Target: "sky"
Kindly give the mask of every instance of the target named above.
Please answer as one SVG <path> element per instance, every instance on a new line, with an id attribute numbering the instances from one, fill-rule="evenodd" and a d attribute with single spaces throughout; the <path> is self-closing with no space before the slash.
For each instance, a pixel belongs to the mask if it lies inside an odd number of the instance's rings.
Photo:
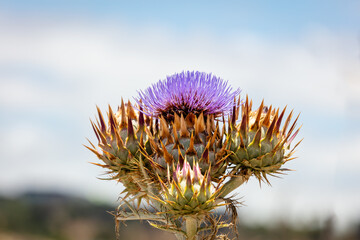
<path id="1" fill-rule="evenodd" d="M 354 221 L 359 221 L 360 211 L 360 158 L 357 153 L 360 146 L 360 7 L 359 1 L 226 1 L 184 1 L 180 2 L 162 1 L 15 1 L 0 1 L 0 194 L 11 196 L 30 190 L 47 191 L 59 191 L 86 197 L 95 201 L 104 201 L 115 204 L 122 187 L 115 182 L 98 180 L 104 172 L 89 163 L 97 160 L 94 155 L 83 147 L 87 138 L 95 142 L 89 119 L 94 119 L 97 105 L 104 111 L 109 103 L 114 108 L 120 104 L 121 97 L 132 100 L 138 91 L 167 76 L 185 70 L 195 70 L 210 72 L 228 81 L 235 88 L 240 87 L 258 106 L 263 98 L 266 104 L 291 109 L 301 114 L 299 122 L 303 124 L 298 139 L 304 138 L 296 154 L 299 158 L 289 163 L 287 167 L 296 170 L 280 179 L 272 179 L 272 186 L 261 186 L 253 179 L 236 191 L 246 205 L 238 210 L 249 222 L 262 223 L 271 221 L 274 217 L 295 223 L 333 216 L 338 225 L 343 227 Z"/>

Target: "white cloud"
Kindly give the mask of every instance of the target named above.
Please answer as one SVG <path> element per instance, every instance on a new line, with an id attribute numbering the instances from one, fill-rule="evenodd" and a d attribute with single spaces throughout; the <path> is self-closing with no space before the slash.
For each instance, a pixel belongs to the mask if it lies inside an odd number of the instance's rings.
<path id="1" fill-rule="evenodd" d="M 103 96 L 112 96 L 119 92 L 119 96 L 129 96 L 136 95 L 136 89 L 146 86 L 166 75 L 186 69 L 196 69 L 213 72 L 229 80 L 235 86 L 239 86 L 258 99 L 264 97 L 281 104 L 285 98 L 291 104 L 330 112 L 335 108 L 341 111 L 349 101 L 358 101 L 360 87 L 355 79 L 360 79 L 359 63 L 353 51 L 357 43 L 351 40 L 351 36 L 346 37 L 322 30 L 310 32 L 296 42 L 279 42 L 264 40 L 250 34 L 235 35 L 227 40 L 211 34 L 184 35 L 164 29 L 142 29 L 138 32 L 123 25 L 101 24 L 61 22 L 42 23 L 39 27 L 35 19 L 33 24 L 28 23 L 33 29 L 24 30 L 20 25 L 11 25 L 1 31 L 0 62 L 5 65 L 34 66 L 50 71 L 60 79 L 78 88 L 78 94 L 86 96 L 86 91 L 99 92 Z M 352 47 L 341 47 L 344 45 L 352 45 Z"/>
<path id="2" fill-rule="evenodd" d="M 1 80 L 0 87 L 0 106 L 4 108 L 17 107 L 21 106 L 23 108 L 32 108 L 37 107 L 39 108 L 49 106 L 47 107 L 52 107 L 61 105 L 65 103 L 64 99 L 62 99 L 60 93 L 54 89 L 50 89 L 45 87 L 38 84 L 33 83 L 34 78 L 21 76 L 15 76 L 7 77 L 3 75 Z"/>

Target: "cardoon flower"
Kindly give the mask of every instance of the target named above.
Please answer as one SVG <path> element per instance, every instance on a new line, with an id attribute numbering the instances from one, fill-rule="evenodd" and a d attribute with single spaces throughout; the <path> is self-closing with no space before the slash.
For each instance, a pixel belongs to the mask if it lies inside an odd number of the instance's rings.
<path id="1" fill-rule="evenodd" d="M 140 91 L 137 102 L 143 109 L 143 111 L 146 115 L 158 117 L 162 116 L 167 120 L 173 120 L 176 113 L 179 116 L 183 115 L 185 117 L 190 113 L 199 116 L 202 112 L 205 116 L 210 114 L 216 116 L 226 115 L 230 113 L 234 104 L 233 101 L 240 93 L 239 89 L 233 91 L 226 81 L 211 74 L 207 74 L 203 72 L 192 72 L 188 71 L 169 76 L 164 80 L 160 81 L 148 88 L 144 91 Z"/>
<path id="2" fill-rule="evenodd" d="M 91 143 L 91 147 L 87 147 L 100 158 L 104 164 L 95 164 L 107 169 L 111 179 L 121 182 L 125 188 L 124 202 L 132 212 L 118 211 L 116 220 L 148 219 L 153 227 L 175 233 L 178 239 L 196 240 L 199 233 L 209 228 L 213 230 L 210 234 L 214 240 L 218 228 L 230 226 L 219 222 L 211 218 L 211 211 L 217 207 L 225 204 L 229 209 L 234 210 L 236 201 L 228 195 L 254 175 L 259 181 L 269 182 L 268 177 L 286 170 L 282 166 L 291 159 L 295 147 L 291 149 L 290 145 L 300 129 L 295 130 L 298 118 L 291 124 L 292 112 L 285 118 L 285 108 L 279 114 L 279 109 L 265 107 L 263 102 L 257 110 L 252 110 L 252 103 L 247 97 L 244 105 L 238 96 L 240 89 L 234 90 L 223 80 L 210 74 L 198 72 L 183 72 L 169 77 L 140 92 L 136 100 L 137 104 L 134 108 L 130 101 L 126 104 L 122 101 L 118 111 L 114 112 L 110 106 L 105 118 L 98 107 L 98 119 L 92 125 L 99 143 L 100 151 Z M 136 200 L 139 208 L 142 198 L 156 210 L 156 215 L 146 209 L 136 210 L 132 205 Z M 201 229 L 204 224 L 212 225 Z M 282 127 L 282 119 L 286 119 Z"/>

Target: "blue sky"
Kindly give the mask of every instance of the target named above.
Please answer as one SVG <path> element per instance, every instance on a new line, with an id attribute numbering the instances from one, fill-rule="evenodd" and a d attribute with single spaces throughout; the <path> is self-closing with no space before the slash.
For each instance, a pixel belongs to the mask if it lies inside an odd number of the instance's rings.
<path id="1" fill-rule="evenodd" d="M 167 1 L 119 2 L 99 1 L 0 1 L 0 138 L 0 194 L 12 195 L 31 189 L 65 191 L 93 199 L 115 203 L 121 188 L 120 184 L 97 180 L 103 170 L 88 164 L 96 158 L 82 147 L 86 137 L 95 140 L 89 122 L 95 115 L 95 104 L 104 110 L 109 103 L 115 108 L 122 98 L 131 99 L 142 89 L 170 74 L 185 70 L 197 70 L 211 72 L 227 80 L 234 87 L 239 87 L 254 100 L 256 106 L 264 97 L 265 103 L 288 108 L 301 113 L 300 121 L 303 125 L 299 138 L 305 138 L 297 153 L 300 158 L 290 163 L 288 167 L 297 170 L 281 179 L 272 179 L 273 187 L 259 187 L 256 181 L 251 181 L 238 191 L 248 205 L 240 210 L 250 221 L 261 222 L 275 216 L 295 221 L 320 216 L 324 218 L 334 213 L 342 227 L 352 220 L 359 220 L 360 204 L 359 177 L 360 159 L 355 153 L 360 144 L 360 82 L 360 39 L 360 5 L 358 1 L 278 1 L 274 2 L 246 1 L 205 1 L 174 3 Z M 288 216 L 281 216 L 284 211 Z"/>
<path id="2" fill-rule="evenodd" d="M 86 15 L 103 20 L 107 18 L 127 21 L 134 25 L 153 24 L 164 25 L 184 32 L 193 31 L 199 28 L 204 28 L 209 31 L 214 31 L 219 34 L 237 32 L 238 30 L 256 32 L 268 37 L 298 37 L 300 33 L 315 25 L 324 25 L 332 29 L 341 31 L 352 30 L 358 30 L 360 6 L 358 1 L 338 1 L 334 0 L 324 1 L 255 1 L 183 1 L 179 2 L 169 1 L 18 1 L 0 1 L 4 11 L 33 12 L 51 16 L 55 13 L 73 17 Z"/>

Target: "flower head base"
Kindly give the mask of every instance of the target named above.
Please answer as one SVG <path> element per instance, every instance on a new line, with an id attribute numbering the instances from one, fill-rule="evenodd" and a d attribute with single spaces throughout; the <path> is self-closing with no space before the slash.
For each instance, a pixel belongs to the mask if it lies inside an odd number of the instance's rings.
<path id="1" fill-rule="evenodd" d="M 234 104 L 234 98 L 238 96 L 241 91 L 238 89 L 233 91 L 231 87 L 227 85 L 227 82 L 211 74 L 207 74 L 203 72 L 192 72 L 188 71 L 169 76 L 164 80 L 152 85 L 144 91 L 140 91 L 137 102 L 143 109 L 143 111 L 146 115 L 158 117 L 162 116 L 167 120 L 174 120 L 174 114 L 187 116 L 190 113 L 197 115 L 198 117 L 202 112 L 205 116 L 211 114 L 216 116 L 229 113 L 231 111 Z"/>
<path id="2" fill-rule="evenodd" d="M 269 183 L 266 174 L 273 175 L 288 169 L 281 168 L 285 163 L 293 159 L 291 157 L 295 149 L 301 141 L 296 144 L 294 148 L 290 150 L 290 145 L 298 133 L 300 129 L 295 130 L 299 115 L 291 125 L 290 123 L 293 112 L 289 114 L 282 128 L 281 127 L 282 119 L 284 119 L 286 107 L 279 113 L 279 109 L 268 108 L 264 106 L 263 101 L 257 110 L 253 112 L 247 98 L 242 110 L 242 120 L 240 124 L 234 127 L 233 137 L 230 149 L 231 153 L 230 160 L 238 168 L 242 171 L 244 175 L 250 176 L 253 175 L 259 179 Z"/>
<path id="3" fill-rule="evenodd" d="M 210 176 L 208 173 L 203 176 L 198 164 L 194 163 L 193 170 L 186 159 L 181 170 L 179 164 L 173 174 L 172 181 L 168 181 L 168 184 L 163 183 L 159 177 L 164 194 L 164 200 L 160 200 L 159 198 L 154 198 L 162 203 L 169 213 L 176 215 L 192 215 L 205 214 L 218 206 L 215 201 L 216 195 L 218 192 L 212 185 Z"/>

